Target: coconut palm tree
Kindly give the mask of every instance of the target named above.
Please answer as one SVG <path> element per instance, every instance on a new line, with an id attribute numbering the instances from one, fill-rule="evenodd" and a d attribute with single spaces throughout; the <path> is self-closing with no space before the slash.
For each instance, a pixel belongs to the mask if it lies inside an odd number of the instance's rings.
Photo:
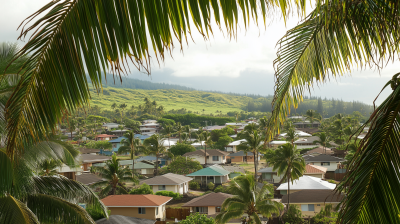
<path id="1" fill-rule="evenodd" d="M 203 131 L 199 133 L 197 133 L 197 141 L 200 142 L 201 148 L 202 150 L 203 148 L 203 143 L 205 140 L 205 138 L 203 134 Z"/>
<path id="2" fill-rule="evenodd" d="M 124 154 L 128 153 L 130 154 L 130 158 L 132 161 L 133 162 L 132 167 L 132 173 L 135 174 L 134 166 L 135 164 L 134 160 L 138 151 L 138 150 L 142 144 L 140 139 L 139 138 L 135 138 L 135 133 L 132 131 L 128 131 L 124 136 L 128 139 L 122 139 L 121 141 L 121 145 L 123 145 L 118 148 L 118 154 Z"/>
<path id="3" fill-rule="evenodd" d="M 206 131 L 202 131 L 204 132 L 200 135 L 203 135 L 204 141 L 205 158 L 205 166 L 207 163 L 207 155 L 206 157 L 207 151 L 207 146 L 210 146 L 214 144 L 214 143 L 211 138 L 211 133 Z"/>
<path id="4" fill-rule="evenodd" d="M 191 129 L 190 125 L 186 125 L 185 127 L 184 125 L 184 133 L 185 131 L 188 135 L 189 139 L 191 138 Z"/>
<path id="5" fill-rule="evenodd" d="M 250 130 L 244 131 L 244 132 L 242 136 L 246 141 L 240 143 L 237 147 L 240 150 L 248 151 L 252 151 L 253 152 L 254 160 L 254 169 L 255 173 L 254 178 L 257 178 L 258 155 L 258 152 L 264 149 L 265 147 L 264 145 L 262 133 L 261 133 L 257 130 L 252 129 Z"/>
<path id="6" fill-rule="evenodd" d="M 286 140 L 291 142 L 292 145 L 294 145 L 294 141 L 298 138 L 298 135 L 294 128 L 290 128 L 292 129 L 287 130 L 285 138 Z"/>
<path id="7" fill-rule="evenodd" d="M 170 125 L 165 125 L 163 128 L 164 133 L 167 135 L 168 139 L 169 148 L 171 147 L 170 144 L 170 137 L 174 130 L 172 126 Z"/>
<path id="8" fill-rule="evenodd" d="M 313 123 L 316 121 L 321 121 L 321 115 L 317 112 L 314 110 L 307 110 L 304 116 L 305 116 L 306 120 L 310 121 L 311 125 L 311 127 L 313 127 Z"/>
<path id="9" fill-rule="evenodd" d="M 232 219 L 242 219 L 245 213 L 247 216 L 246 223 L 262 223 L 258 215 L 262 215 L 265 217 L 271 217 L 273 213 L 278 213 L 283 207 L 281 203 L 270 200 L 273 198 L 273 186 L 269 184 L 264 184 L 263 188 L 258 188 L 255 181 L 253 176 L 249 175 L 245 175 L 236 178 L 229 183 L 229 189 L 232 195 L 235 195 L 231 198 L 227 198 L 223 203 L 221 209 L 221 213 L 216 216 L 216 223 L 226 223 Z"/>
<path id="10" fill-rule="evenodd" d="M 175 126 L 175 130 L 178 134 L 179 141 L 181 144 L 181 134 L 184 130 L 184 128 L 181 124 L 180 122 L 177 122 Z"/>
<path id="11" fill-rule="evenodd" d="M 103 187 L 99 195 L 103 196 L 121 194 L 129 194 L 128 189 L 124 186 L 123 182 L 129 181 L 137 183 L 138 181 L 134 178 L 132 173 L 129 168 L 122 168 L 119 163 L 120 159 L 118 159 L 115 153 L 111 156 L 111 160 L 107 160 L 104 167 L 96 167 L 95 172 L 101 177 L 106 180 L 104 180 L 91 185 L 92 188 Z"/>
<path id="12" fill-rule="evenodd" d="M 144 152 L 148 155 L 153 155 L 156 157 L 155 172 L 155 176 L 159 175 L 158 174 L 158 168 L 159 166 L 158 161 L 160 157 L 166 155 L 170 155 L 164 145 L 164 140 L 160 135 L 156 134 L 144 140 L 144 147 L 142 147 Z"/>
<path id="13" fill-rule="evenodd" d="M 319 140 L 317 140 L 312 143 L 316 144 L 317 143 L 321 145 L 322 147 L 323 145 L 324 152 L 326 155 L 326 147 L 329 147 L 330 146 L 329 141 L 330 143 L 330 137 L 326 135 L 325 131 L 320 133 L 315 134 L 321 139 Z"/>
<path id="14" fill-rule="evenodd" d="M 278 175 L 284 174 L 282 181 L 286 179 L 288 184 L 288 203 L 287 208 L 289 208 L 290 202 L 290 183 L 302 176 L 305 171 L 305 163 L 304 158 L 300 155 L 300 151 L 296 147 L 289 143 L 283 145 L 278 147 L 272 157 L 267 158 L 268 162 L 273 166 L 273 170 L 276 171 Z"/>
<path id="15" fill-rule="evenodd" d="M 56 159 L 47 159 L 41 163 L 40 164 L 38 168 L 38 175 L 41 176 L 53 176 L 58 174 L 57 170 L 55 169 L 62 165 L 62 163 L 60 160 Z"/>

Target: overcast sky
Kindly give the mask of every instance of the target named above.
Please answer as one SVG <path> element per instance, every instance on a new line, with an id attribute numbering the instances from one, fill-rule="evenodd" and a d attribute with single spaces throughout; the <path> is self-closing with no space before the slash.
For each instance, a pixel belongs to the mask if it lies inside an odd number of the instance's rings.
<path id="1" fill-rule="evenodd" d="M 286 27 L 282 19 L 274 19 L 266 28 L 252 24 L 246 32 L 242 25 L 236 40 L 230 40 L 215 28 L 214 35 L 209 41 L 205 41 L 197 32 L 193 32 L 194 43 L 190 41 L 189 46 L 185 45 L 183 54 L 178 47 L 172 53 L 173 58 L 167 56 L 164 62 L 158 66 L 156 59 L 152 61 L 152 73 L 151 77 L 131 70 L 133 72 L 128 76 L 155 82 L 173 83 L 204 90 L 216 90 L 220 91 L 269 95 L 273 94 L 274 78 L 273 60 L 275 59 L 277 49 L 275 45 L 279 39 L 285 34 L 286 30 L 294 26 L 298 22 L 298 18 L 292 18 L 288 22 Z M 371 104 L 384 85 L 398 70 L 400 63 L 391 63 L 385 68 L 379 72 L 375 70 L 367 69 L 362 70 L 355 68 L 351 75 L 347 75 L 335 81 L 315 87 L 311 94 L 317 96 L 342 99 L 348 101 L 356 100 Z M 0 6 L 3 10 L 0 14 L 0 41 L 16 41 L 19 34 L 17 27 L 24 19 L 46 4 L 50 0 L 0 0 Z M 389 91 L 385 91 L 377 102 L 382 101 Z"/>

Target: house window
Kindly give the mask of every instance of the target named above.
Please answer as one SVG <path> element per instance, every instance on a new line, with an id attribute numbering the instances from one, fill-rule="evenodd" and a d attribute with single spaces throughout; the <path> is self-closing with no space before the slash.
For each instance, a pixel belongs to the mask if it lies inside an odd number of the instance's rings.
<path id="1" fill-rule="evenodd" d="M 159 212 L 159 208 L 157 206 L 156 210 L 156 214 L 157 216 Z"/>
<path id="2" fill-rule="evenodd" d="M 280 194 L 282 195 L 286 195 L 287 194 L 287 190 L 280 190 Z"/>
<path id="3" fill-rule="evenodd" d="M 321 166 L 330 166 L 330 162 L 321 162 Z"/>
<path id="4" fill-rule="evenodd" d="M 230 159 L 235 159 L 235 157 L 230 157 Z"/>
<path id="5" fill-rule="evenodd" d="M 302 204 L 301 206 L 301 210 L 304 211 L 314 211 L 314 204 Z"/>
<path id="6" fill-rule="evenodd" d="M 225 156 L 223 156 L 223 160 L 225 160 Z"/>
<path id="7" fill-rule="evenodd" d="M 166 186 L 164 185 L 158 185 L 158 190 L 166 190 Z"/>
<path id="8" fill-rule="evenodd" d="M 207 180 L 214 180 L 214 176 L 207 176 Z"/>
<path id="9" fill-rule="evenodd" d="M 116 148 L 117 146 L 116 142 L 115 144 L 114 142 L 112 145 L 113 148 Z"/>
<path id="10" fill-rule="evenodd" d="M 220 212 L 221 211 L 221 207 L 215 207 L 215 212 Z"/>
<path id="11" fill-rule="evenodd" d="M 208 207 L 195 207 L 194 206 L 193 211 L 200 213 L 208 213 Z"/>
<path id="12" fill-rule="evenodd" d="M 146 211 L 144 207 L 140 207 L 138 208 L 139 214 L 146 214 Z"/>
<path id="13" fill-rule="evenodd" d="M 214 156 L 212 157 L 213 161 L 219 161 L 219 156 Z"/>

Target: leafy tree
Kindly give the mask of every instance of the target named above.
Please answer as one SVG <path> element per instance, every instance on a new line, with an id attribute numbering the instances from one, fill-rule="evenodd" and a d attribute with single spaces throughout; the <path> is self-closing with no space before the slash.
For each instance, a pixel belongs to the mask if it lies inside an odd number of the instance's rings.
<path id="1" fill-rule="evenodd" d="M 198 171 L 199 170 L 203 169 L 202 165 L 197 161 L 190 158 L 186 158 L 181 156 L 177 156 L 169 165 L 164 168 L 162 168 L 166 170 L 166 172 L 171 173 L 179 174 L 183 175 Z"/>
<path id="2" fill-rule="evenodd" d="M 267 161 L 273 166 L 273 170 L 276 171 L 278 175 L 284 174 L 282 180 L 287 179 L 288 187 L 288 205 L 287 210 L 290 205 L 290 185 L 289 183 L 301 177 L 305 171 L 305 167 L 306 165 L 304 159 L 300 154 L 300 150 L 299 150 L 294 146 L 289 143 L 283 145 L 278 147 L 272 155 L 271 154 L 267 155 Z"/>
<path id="3" fill-rule="evenodd" d="M 175 126 L 175 130 L 178 134 L 179 141 L 180 143 L 182 142 L 181 139 L 181 134 L 184 130 L 184 128 L 181 124 L 180 122 L 177 122 Z"/>
<path id="4" fill-rule="evenodd" d="M 310 122 L 312 126 L 315 121 L 321 121 L 321 115 L 317 112 L 313 110 L 307 110 L 304 116 L 306 117 L 306 120 L 310 121 Z"/>
<path id="5" fill-rule="evenodd" d="M 128 193 L 131 194 L 154 194 L 151 186 L 150 186 L 145 183 L 143 183 L 140 187 L 136 188 L 134 188 Z"/>
<path id="6" fill-rule="evenodd" d="M 224 151 L 226 146 L 230 143 L 233 142 L 233 139 L 230 137 L 226 135 L 227 136 L 224 136 L 220 137 L 216 143 L 214 144 L 215 148 L 217 148 L 223 151 Z"/>
<path id="7" fill-rule="evenodd" d="M 213 191 L 215 186 L 214 183 L 210 182 L 207 184 L 207 188 L 211 191 Z"/>
<path id="8" fill-rule="evenodd" d="M 170 137 L 173 132 L 173 127 L 170 125 L 165 125 L 163 128 L 163 132 L 167 135 L 168 139 L 169 148 L 171 148 L 170 143 Z"/>
<path id="9" fill-rule="evenodd" d="M 169 153 L 170 152 L 176 156 L 181 156 L 186 153 L 196 151 L 196 149 L 191 145 L 181 143 L 177 143 L 177 144 L 173 146 L 169 149 Z"/>
<path id="10" fill-rule="evenodd" d="M 158 174 L 158 161 L 160 157 L 160 156 L 169 154 L 166 148 L 163 144 L 164 144 L 164 139 L 162 139 L 160 135 L 156 134 L 144 140 L 144 147 L 141 147 L 146 154 L 148 155 L 152 155 L 156 156 L 155 172 L 155 176 L 159 175 Z"/>
<path id="11" fill-rule="evenodd" d="M 193 213 L 188 216 L 183 220 L 179 222 L 182 224 L 215 224 L 215 222 L 213 218 L 208 218 L 206 214 L 194 213 Z"/>
<path id="12" fill-rule="evenodd" d="M 288 211 L 283 214 L 282 218 L 285 223 L 297 223 L 295 224 L 307 223 L 303 220 L 302 216 L 302 212 L 297 205 L 290 205 Z"/>
<path id="13" fill-rule="evenodd" d="M 198 181 L 193 180 L 189 182 L 189 188 L 193 190 L 199 190 L 200 189 L 200 185 Z"/>
<path id="14" fill-rule="evenodd" d="M 298 138 L 298 135 L 294 128 L 290 128 L 292 129 L 287 130 L 285 138 L 286 140 L 291 142 L 292 145 L 294 145 L 294 141 Z"/>
<path id="15" fill-rule="evenodd" d="M 330 145 L 330 140 L 329 136 L 327 136 L 325 132 L 323 132 L 315 134 L 321 139 L 319 140 L 317 140 L 313 142 L 314 144 L 317 143 L 321 145 L 322 147 L 323 145 L 324 152 L 326 155 L 326 147 L 329 147 Z"/>
<path id="16" fill-rule="evenodd" d="M 86 143 L 86 147 L 88 148 L 97 149 L 103 149 L 107 150 L 112 149 L 112 143 L 111 143 L 107 140 L 103 140 L 99 141 L 90 141 Z"/>
<path id="17" fill-rule="evenodd" d="M 159 119 L 158 122 L 159 123 L 163 125 L 163 127 L 168 126 L 166 125 L 175 126 L 175 124 L 176 124 L 174 120 L 165 118 L 161 118 L 163 119 Z"/>
<path id="18" fill-rule="evenodd" d="M 140 139 L 134 137 L 135 133 L 132 131 L 128 131 L 124 136 L 128 139 L 122 139 L 121 141 L 121 145 L 123 145 L 118 148 L 118 154 L 124 154 L 129 153 L 130 157 L 130 158 L 132 161 L 132 172 L 134 175 L 135 171 L 134 168 L 135 162 L 135 160 L 134 162 L 137 152 L 137 151 L 142 144 Z"/>
<path id="19" fill-rule="evenodd" d="M 273 213 L 278 213 L 282 205 L 279 203 L 271 200 L 272 196 L 271 194 L 273 191 L 273 186 L 269 184 L 265 184 L 261 189 L 256 186 L 256 182 L 254 177 L 250 175 L 242 176 L 236 178 L 229 183 L 229 188 L 234 197 L 226 199 L 222 205 L 221 209 L 221 213 L 216 216 L 217 223 L 225 223 L 232 219 L 238 218 L 242 218 L 245 213 L 248 217 L 246 221 L 248 223 L 261 223 L 259 216 L 260 215 L 267 217 L 271 217 Z"/>
<path id="20" fill-rule="evenodd" d="M 90 186 L 93 188 L 100 187 L 104 187 L 99 194 L 103 196 L 121 194 L 129 194 L 126 188 L 122 183 L 126 181 L 137 182 L 137 180 L 132 177 L 132 171 L 127 168 L 122 168 L 119 164 L 120 159 L 118 159 L 115 153 L 111 156 L 111 160 L 106 161 L 105 167 L 96 167 L 96 173 L 105 180 L 96 183 Z"/>

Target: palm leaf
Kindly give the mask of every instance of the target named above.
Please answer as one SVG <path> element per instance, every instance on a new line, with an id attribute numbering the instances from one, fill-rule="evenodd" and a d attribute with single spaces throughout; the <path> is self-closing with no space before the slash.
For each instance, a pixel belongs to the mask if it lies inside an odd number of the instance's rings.
<path id="1" fill-rule="evenodd" d="M 35 213 L 41 223 L 55 223 L 76 224 L 80 224 L 95 223 L 89 214 L 80 206 L 74 203 L 69 202 L 53 196 L 41 194 L 36 195 L 32 195 L 27 198 L 27 206 Z"/>
<path id="2" fill-rule="evenodd" d="M 86 71 L 94 87 L 99 90 L 101 86 L 101 77 L 104 72 L 110 70 L 119 76 L 129 70 L 126 63 L 130 59 L 137 68 L 149 72 L 150 65 L 149 56 L 149 44 L 151 43 L 157 59 L 163 60 L 166 52 L 172 51 L 174 35 L 182 47 L 182 43 L 192 31 L 190 24 L 194 24 L 199 32 L 207 39 L 212 30 L 210 25 L 213 18 L 220 27 L 225 26 L 228 36 L 232 37 L 236 34 L 240 11 L 246 24 L 252 19 L 257 22 L 260 10 L 264 21 L 268 13 L 279 7 L 285 19 L 292 8 L 292 2 L 272 0 L 246 1 L 163 1 L 131 0 L 95 1 L 61 0 L 51 1 L 31 16 L 23 23 L 20 38 L 24 38 L 29 33 L 33 34 L 28 42 L 19 52 L 15 59 L 19 59 L 25 55 L 30 55 L 21 71 L 22 78 L 7 105 L 8 135 L 8 153 L 23 149 L 24 142 L 33 142 L 46 138 L 48 129 L 52 131 L 65 112 L 72 112 L 76 107 L 87 105 L 90 98 L 89 86 L 86 77 Z M 305 8 L 305 1 L 295 0 L 293 5 L 302 13 Z"/>
<path id="3" fill-rule="evenodd" d="M 346 191 L 346 196 L 341 203 L 342 207 L 340 211 L 339 220 L 343 223 L 400 223 L 400 219 L 398 215 L 400 214 L 400 188 L 400 155 L 399 151 L 400 145 L 400 88 L 397 78 L 399 74 L 396 74 L 391 81 L 386 86 L 391 84 L 393 91 L 379 107 L 374 111 L 369 120 L 370 126 L 369 131 L 365 137 L 360 143 L 359 147 L 353 158 L 348 165 L 349 171 L 344 180 L 337 188 L 337 192 Z"/>
<path id="4" fill-rule="evenodd" d="M 39 222 L 36 216 L 26 205 L 26 204 L 9 195 L 5 197 L 0 197 L 0 223 L 8 223 L 29 224 L 39 224 Z"/>
<path id="5" fill-rule="evenodd" d="M 0 176 L 1 181 L 0 188 L 0 195 L 4 195 L 9 192 L 10 192 L 13 184 L 13 164 L 11 160 L 9 158 L 5 151 L 1 150 L 0 151 L 0 171 L 1 169 Z"/>
<path id="6" fill-rule="evenodd" d="M 354 64 L 361 65 L 373 65 L 386 60 L 398 50 L 399 28 L 399 19 L 398 15 L 400 7 L 397 1 L 390 1 L 379 0 L 358 2 L 352 1 L 317 1 L 315 10 L 301 24 L 290 30 L 286 34 L 278 43 L 279 48 L 275 62 L 276 74 L 275 93 L 273 101 L 273 114 L 270 120 L 270 131 L 267 137 L 271 139 L 275 131 L 279 131 L 279 123 L 283 121 L 292 107 L 296 108 L 303 99 L 303 95 L 315 83 L 320 84 L 350 71 L 350 67 Z"/>

